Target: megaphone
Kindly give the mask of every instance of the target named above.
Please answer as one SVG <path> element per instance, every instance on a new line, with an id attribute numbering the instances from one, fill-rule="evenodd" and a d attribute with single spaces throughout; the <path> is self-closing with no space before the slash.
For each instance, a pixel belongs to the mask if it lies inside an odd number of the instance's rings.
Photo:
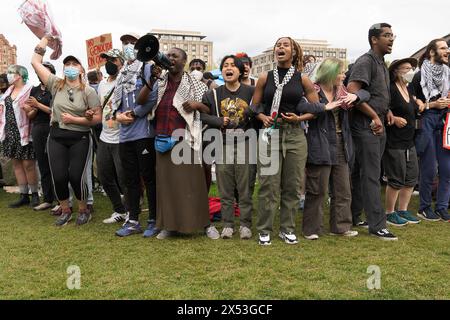
<path id="1" fill-rule="evenodd" d="M 160 47 L 158 39 L 154 36 L 150 34 L 146 34 L 137 41 L 135 45 L 135 49 L 137 52 L 136 56 L 139 61 L 143 62 L 147 62 L 151 60 L 155 62 L 156 65 L 166 70 L 170 68 L 172 64 L 167 56 L 159 51 Z"/>

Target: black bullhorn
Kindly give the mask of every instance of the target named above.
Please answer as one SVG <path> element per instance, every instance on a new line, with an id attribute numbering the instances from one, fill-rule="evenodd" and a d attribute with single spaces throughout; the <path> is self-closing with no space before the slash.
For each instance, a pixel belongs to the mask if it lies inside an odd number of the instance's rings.
<path id="1" fill-rule="evenodd" d="M 139 39 L 135 45 L 135 49 L 137 52 L 137 59 L 142 62 L 147 62 L 153 60 L 156 65 L 164 69 L 170 69 L 171 63 L 167 56 L 159 51 L 160 45 L 158 39 L 154 36 L 150 34 L 146 34 Z"/>

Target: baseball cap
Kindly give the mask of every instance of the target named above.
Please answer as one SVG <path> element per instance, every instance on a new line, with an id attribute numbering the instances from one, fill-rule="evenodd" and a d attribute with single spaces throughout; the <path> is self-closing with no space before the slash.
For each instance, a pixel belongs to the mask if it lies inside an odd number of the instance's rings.
<path id="1" fill-rule="evenodd" d="M 72 55 L 70 55 L 66 57 L 63 61 L 63 63 L 64 65 L 70 61 L 74 61 L 78 63 L 80 65 L 82 65 L 79 59 Z"/>
<path id="2" fill-rule="evenodd" d="M 123 62 L 124 62 L 124 58 L 122 52 L 118 49 L 112 49 L 105 53 L 101 53 L 100 56 L 100 57 L 104 59 L 111 58 L 118 58 Z"/>
<path id="3" fill-rule="evenodd" d="M 120 37 L 120 41 L 122 41 L 122 42 L 127 38 L 133 38 L 137 40 L 139 40 L 140 36 L 137 34 L 132 32 L 124 34 Z"/>

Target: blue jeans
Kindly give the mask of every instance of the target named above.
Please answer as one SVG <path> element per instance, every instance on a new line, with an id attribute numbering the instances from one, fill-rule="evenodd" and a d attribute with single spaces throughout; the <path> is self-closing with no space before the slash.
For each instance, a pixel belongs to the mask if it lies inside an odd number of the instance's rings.
<path id="1" fill-rule="evenodd" d="M 436 205 L 435 210 L 447 210 L 450 196 L 450 150 L 444 149 L 442 145 L 443 141 L 443 131 L 442 113 L 434 110 L 430 110 L 424 113 L 421 124 L 421 130 L 416 139 L 416 146 L 418 155 L 420 158 L 420 203 L 419 210 L 423 210 L 432 206 L 432 189 L 433 181 L 439 171 L 439 181 Z"/>

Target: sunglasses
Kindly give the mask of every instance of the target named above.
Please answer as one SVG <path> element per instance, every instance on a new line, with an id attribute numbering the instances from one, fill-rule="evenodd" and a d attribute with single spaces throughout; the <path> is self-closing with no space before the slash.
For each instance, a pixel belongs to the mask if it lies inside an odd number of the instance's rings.
<path id="1" fill-rule="evenodd" d="M 67 91 L 69 96 L 69 99 L 73 104 L 74 100 L 74 91 L 71 87 L 71 89 L 67 89 L 69 90 Z"/>

